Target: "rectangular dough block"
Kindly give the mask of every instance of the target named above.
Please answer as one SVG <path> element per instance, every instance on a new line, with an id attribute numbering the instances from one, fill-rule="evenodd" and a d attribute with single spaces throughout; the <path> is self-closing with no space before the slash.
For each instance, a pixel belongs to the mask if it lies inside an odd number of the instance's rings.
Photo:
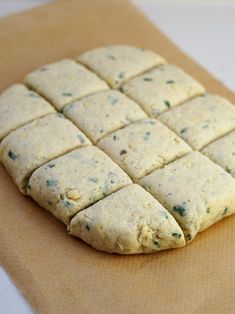
<path id="1" fill-rule="evenodd" d="M 78 64 L 72 60 L 67 59 L 48 65 L 42 67 L 36 70 L 29 74 L 26 78 L 26 84 L 49 100 L 59 111 L 67 104 L 78 99 L 88 95 L 99 91 L 108 89 L 108 85 L 92 72 L 88 70 L 83 66 Z"/>
<path id="2" fill-rule="evenodd" d="M 78 211 L 99 200 L 132 182 L 125 172 L 116 164 L 103 152 L 94 146 L 88 146 L 73 151 L 62 156 L 44 165 L 35 171 L 32 175 L 29 182 L 27 192 L 35 201 L 48 210 L 61 221 L 68 225 L 71 217 L 75 215 Z"/>
<path id="3" fill-rule="evenodd" d="M 130 46 L 105 46 L 107 47 L 96 48 L 85 52 L 78 57 L 78 61 L 84 64 L 97 73 L 101 77 L 109 83 L 111 87 L 116 88 L 120 87 L 121 84 L 132 77 L 150 69 L 161 64 L 165 63 L 165 60 L 160 56 L 153 52 L 146 49 L 143 49 Z"/>
<path id="4" fill-rule="evenodd" d="M 24 85 L 20 84 L 15 84 L 4 91 L 0 96 L 0 140 L 1 140 L 12 131 L 21 126 L 31 121 L 46 115 L 55 111 L 53 107 L 44 99 L 36 93 L 27 89 Z"/>
<path id="5" fill-rule="evenodd" d="M 141 119 L 147 118 L 147 116 L 137 104 L 119 91 L 111 90 L 108 91 L 100 92 L 84 98 L 74 103 L 67 105 L 64 110 L 64 114 L 71 120 L 95 143 L 106 135 L 124 126 Z"/>
<path id="6" fill-rule="evenodd" d="M 104 251 L 112 253 L 126 254 L 147 253 L 173 248 L 178 248 L 185 245 L 185 240 L 182 231 L 174 219 L 164 207 L 147 192 L 138 185 L 132 184 L 114 193 L 88 208 L 80 212 L 73 218 L 69 227 L 69 233 L 80 238 L 95 248 Z"/>
<path id="7" fill-rule="evenodd" d="M 27 184 L 28 179 L 31 174 L 36 168 L 49 161 L 77 147 L 90 144 L 90 142 L 81 131 L 61 114 L 55 113 L 39 119 L 23 126 L 12 132 L 1 142 L 0 151 L 0 157 L 3 164 L 10 174 L 22 193 L 25 193 L 25 189 Z"/>
<path id="8" fill-rule="evenodd" d="M 128 173 L 134 181 L 138 180 L 150 172 L 191 151 L 190 147 L 176 135 L 159 121 L 152 119 L 146 119 L 132 124 L 105 137 L 98 142 L 98 146 L 102 149 Z"/>
<path id="9" fill-rule="evenodd" d="M 235 131 L 234 131 L 212 143 L 203 149 L 202 152 L 204 154 L 213 161 L 222 167 L 229 173 L 234 177 L 235 177 Z"/>
<path id="10" fill-rule="evenodd" d="M 150 117 L 157 117 L 161 113 L 190 99 L 205 92 L 204 87 L 192 77 L 179 68 L 173 65 L 167 64 L 152 70 L 132 79 L 125 83 L 122 87 L 123 92 L 142 106 L 142 107 Z"/>
<path id="11" fill-rule="evenodd" d="M 226 99 L 217 95 L 207 94 L 205 96 L 196 98 L 177 107 L 161 115 L 158 119 L 161 121 L 174 131 L 195 149 L 200 150 L 211 142 L 222 136 L 235 128 L 235 106 L 233 105 Z"/>
<path id="12" fill-rule="evenodd" d="M 235 180 L 222 168 L 211 161 L 199 152 L 193 152 L 166 166 L 162 169 L 158 169 L 138 182 L 157 199 L 175 218 L 183 230 L 187 241 L 192 240 L 198 232 L 202 231 L 223 218 L 235 213 Z"/>

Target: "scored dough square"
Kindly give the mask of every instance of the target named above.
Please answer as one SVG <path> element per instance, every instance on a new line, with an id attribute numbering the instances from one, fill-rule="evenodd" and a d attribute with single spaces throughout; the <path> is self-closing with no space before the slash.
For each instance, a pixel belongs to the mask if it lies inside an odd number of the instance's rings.
<path id="1" fill-rule="evenodd" d="M 68 229 L 70 234 L 79 237 L 92 246 L 100 250 L 124 254 L 147 253 L 172 248 L 177 248 L 185 245 L 185 240 L 182 231 L 174 219 L 164 207 L 140 186 L 132 184 L 112 194 L 88 208 L 78 213 L 72 220 Z"/>
<path id="2" fill-rule="evenodd" d="M 72 216 L 80 210 L 114 192 L 132 182 L 125 172 L 116 164 L 103 152 L 94 146 L 88 146 L 68 153 L 44 165 L 35 171 L 32 175 L 29 182 L 27 192 L 35 201 L 48 210 L 61 221 L 68 224 Z"/>
<path id="3" fill-rule="evenodd" d="M 194 148 L 194 149 L 199 150 L 211 142 L 235 128 L 235 106 L 233 105 L 226 99 L 217 95 L 207 94 L 205 96 L 196 98 L 183 104 L 182 105 L 162 114 L 158 119 L 161 121 L 174 131 Z"/>
<path id="4" fill-rule="evenodd" d="M 64 110 L 64 114 L 78 126 L 91 140 L 95 143 L 107 134 L 133 122 L 148 117 L 137 104 L 123 94 L 118 91 L 111 90 L 109 91 L 101 92 L 84 98 L 74 103 L 67 105 Z"/>
<path id="5" fill-rule="evenodd" d="M 212 143 L 203 149 L 202 152 L 204 154 L 213 161 L 222 167 L 229 173 L 234 177 L 235 177 L 235 131 L 234 131 Z"/>
<path id="6" fill-rule="evenodd" d="M 61 114 L 55 113 L 39 119 L 23 126 L 12 132 L 1 142 L 0 149 L 0 157 L 2 162 L 12 177 L 14 181 L 18 186 L 21 192 L 25 193 L 25 189 L 27 184 L 28 178 L 35 169 L 45 163 L 77 147 L 90 144 L 90 142 L 81 131 Z"/>
<path id="7" fill-rule="evenodd" d="M 125 83 L 122 87 L 123 92 L 142 106 L 149 116 L 156 117 L 162 112 L 194 97 L 202 94 L 206 91 L 203 86 L 193 78 L 181 69 L 173 65 L 168 64 L 159 67 L 134 78 Z"/>
<path id="8" fill-rule="evenodd" d="M 54 112 L 55 110 L 48 102 L 36 93 L 27 89 L 24 85 L 20 84 L 16 84 L 3 91 L 0 97 L 0 140 L 7 135 L 16 128 L 21 126 L 33 120 L 48 114 Z"/>
<path id="9" fill-rule="evenodd" d="M 101 77 L 107 81 L 113 88 L 118 88 L 123 82 L 132 77 L 161 64 L 165 63 L 165 60 L 160 56 L 153 52 L 146 49 L 143 49 L 130 46 L 107 46 L 105 47 L 98 48 L 85 52 L 78 57 L 78 61 L 84 64 L 90 68 L 97 73 Z"/>
<path id="10" fill-rule="evenodd" d="M 44 66 L 38 69 L 27 75 L 26 80 L 26 84 L 38 92 L 50 101 L 59 111 L 68 103 L 88 95 L 99 91 L 108 89 L 108 85 L 94 74 L 83 66 L 78 64 L 72 60 L 66 59 L 61 61 Z"/>
<path id="11" fill-rule="evenodd" d="M 191 151 L 190 147 L 169 129 L 158 121 L 153 119 L 146 119 L 127 126 L 126 127 L 111 134 L 100 140 L 97 145 L 102 149 L 128 173 L 134 181 L 144 176 L 155 169 L 160 167 L 169 162 Z"/>
<path id="12" fill-rule="evenodd" d="M 158 169 L 138 182 L 157 199 L 175 218 L 183 230 L 187 241 L 192 240 L 198 232 L 202 231 L 221 219 L 234 213 L 235 211 L 235 180 L 222 168 L 211 161 L 199 152 L 193 152 L 166 166 L 162 169 Z"/>

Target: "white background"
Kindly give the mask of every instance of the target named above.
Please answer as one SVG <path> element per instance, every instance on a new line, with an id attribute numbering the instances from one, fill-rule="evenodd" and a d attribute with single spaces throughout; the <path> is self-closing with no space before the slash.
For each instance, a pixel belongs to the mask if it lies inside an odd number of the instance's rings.
<path id="1" fill-rule="evenodd" d="M 200 63 L 225 84 L 235 91 L 235 0 L 200 0 L 202 1 L 190 0 L 131 0 L 183 50 Z M 0 314 L 26 314 L 33 313 L 31 309 L 7 275 L 4 270 L 0 266 Z M 49 2 L 49 0 L 0 0 L 0 17 L 42 4 Z"/>

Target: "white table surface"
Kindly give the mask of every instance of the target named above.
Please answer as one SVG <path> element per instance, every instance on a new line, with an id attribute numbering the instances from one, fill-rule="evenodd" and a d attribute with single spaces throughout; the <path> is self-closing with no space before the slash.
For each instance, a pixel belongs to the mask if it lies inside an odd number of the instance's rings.
<path id="1" fill-rule="evenodd" d="M 152 21 L 152 22 L 158 26 L 182 49 L 211 72 L 215 76 L 231 89 L 235 91 L 235 41 L 234 37 L 235 31 L 235 0 L 206 0 L 202 1 L 196 0 L 132 0 Z M 4 269 L 0 267 L 0 314 L 29 314 L 34 312 L 25 300 L 19 291 L 11 281 Z M 49 0 L 0 0 L 0 18 L 4 16 L 49 2 Z"/>

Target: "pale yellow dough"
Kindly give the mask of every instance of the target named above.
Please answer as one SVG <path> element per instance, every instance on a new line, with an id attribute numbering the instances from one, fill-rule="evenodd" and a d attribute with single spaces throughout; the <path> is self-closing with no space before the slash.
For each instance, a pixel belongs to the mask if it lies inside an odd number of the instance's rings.
<path id="1" fill-rule="evenodd" d="M 132 182 L 125 172 L 106 155 L 100 150 L 94 146 L 89 146 L 77 149 L 58 158 L 42 166 L 33 173 L 29 182 L 27 192 L 35 201 L 48 210 L 61 221 L 68 224 L 72 216 L 82 209 L 99 200 Z"/>
<path id="2" fill-rule="evenodd" d="M 142 179 L 139 183 L 157 199 L 175 218 L 183 230 L 187 241 L 192 240 L 198 232 L 202 231 L 223 218 L 235 213 L 235 180 L 222 168 L 211 161 L 199 152 L 193 152 L 166 166 L 162 169 L 158 169 L 151 174 Z"/>
<path id="3" fill-rule="evenodd" d="M 159 121 L 152 119 L 144 119 L 144 120 L 134 123 L 105 137 L 99 141 L 97 145 L 102 149 L 128 173 L 135 182 L 138 178 L 139 179 L 155 169 L 160 167 L 169 162 L 180 157 L 185 154 L 191 151 L 191 148 L 181 139 Z"/>
<path id="4" fill-rule="evenodd" d="M 202 97 L 197 97 L 192 100 L 181 105 L 161 115 L 158 119 L 161 121 L 174 131 L 195 149 L 200 150 L 211 142 L 222 136 L 235 128 L 235 106 L 224 98 L 217 95 L 207 94 Z"/>
<path id="5" fill-rule="evenodd" d="M 212 143 L 203 149 L 202 152 L 204 154 L 213 161 L 222 167 L 229 173 L 234 177 L 235 177 L 235 131 L 234 131 Z"/>
<path id="6" fill-rule="evenodd" d="M 82 132 L 61 114 L 55 113 L 34 121 L 19 128 L 11 133 L 1 142 L 0 151 L 0 157 L 3 164 L 23 194 L 25 191 L 28 179 L 31 174 L 36 168 L 49 161 L 77 147 L 90 144 L 90 142 Z"/>
<path id="7" fill-rule="evenodd" d="M 0 97 L 0 140 L 1 140 L 12 131 L 21 126 L 31 121 L 46 115 L 55 111 L 55 110 L 46 100 L 41 97 L 36 93 L 27 89 L 24 85 L 20 84 L 16 84 L 3 91 Z"/>
<path id="8" fill-rule="evenodd" d="M 134 78 L 125 83 L 122 87 L 123 92 L 141 105 L 150 117 L 157 117 L 161 113 L 194 97 L 202 94 L 206 91 L 203 86 L 193 78 L 181 69 L 173 65 L 168 64 L 159 67 Z"/>
<path id="9" fill-rule="evenodd" d="M 185 240 L 182 231 L 174 219 L 161 204 L 148 193 L 138 185 L 132 184 L 114 193 L 90 207 L 78 213 L 72 220 L 68 230 L 71 235 L 79 237 L 87 243 L 97 249 L 108 252 L 123 254 L 150 253 L 171 248 L 178 248 L 185 245 Z"/>
<path id="10" fill-rule="evenodd" d="M 37 91 L 50 101 L 59 111 L 67 104 L 73 101 L 88 95 L 99 91 L 108 89 L 108 85 L 104 81 L 99 78 L 95 74 L 88 70 L 83 66 L 70 59 L 66 59 L 61 61 L 44 66 L 38 69 L 27 75 L 26 80 L 26 84 Z"/>
<path id="11" fill-rule="evenodd" d="M 86 97 L 81 100 L 66 106 L 63 113 L 71 120 L 95 143 L 106 135 L 124 126 L 147 117 L 147 116 L 137 104 L 133 101 L 118 91 L 110 90 L 108 91 L 100 92 L 90 96 Z"/>
<path id="12" fill-rule="evenodd" d="M 136 48 L 138 47 L 118 45 L 116 46 L 107 46 L 93 49 L 85 52 L 78 57 L 78 61 L 84 64 L 90 68 L 94 71 L 101 77 L 107 81 L 113 88 L 118 88 L 125 81 L 136 75 L 137 75 L 154 67 L 165 63 L 165 61 L 162 57 L 155 53 L 146 49 Z"/>

